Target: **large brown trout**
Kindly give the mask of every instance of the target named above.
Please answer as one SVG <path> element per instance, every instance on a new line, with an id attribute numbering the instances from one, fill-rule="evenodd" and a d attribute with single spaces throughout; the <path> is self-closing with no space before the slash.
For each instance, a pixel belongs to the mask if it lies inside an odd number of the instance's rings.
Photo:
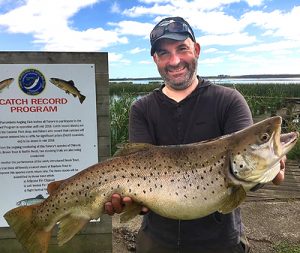
<path id="1" fill-rule="evenodd" d="M 281 117 L 272 117 L 238 132 L 208 141 L 185 145 L 163 146 L 155 146 L 148 144 L 127 144 L 115 157 L 92 166 L 59 183 L 53 182 L 49 188 L 56 188 L 49 191 L 49 197 L 39 204 L 22 207 L 18 207 L 7 212 L 4 216 L 8 223 L 16 233 L 17 238 L 29 253 L 46 253 L 51 232 L 54 226 L 59 223 L 58 241 L 60 246 L 69 240 L 86 224 L 92 219 L 98 219 L 104 212 L 104 205 L 110 198 L 113 193 L 118 193 L 123 196 L 129 196 L 136 202 L 124 212 L 123 220 L 127 220 L 137 215 L 141 206 L 145 206 L 157 213 L 168 218 L 184 220 L 200 218 L 216 211 L 224 213 L 230 212 L 239 205 L 246 198 L 246 192 L 259 183 L 267 183 L 274 179 L 280 169 L 280 160 L 295 144 L 299 136 L 299 132 L 293 132 L 286 134 L 281 134 Z"/>

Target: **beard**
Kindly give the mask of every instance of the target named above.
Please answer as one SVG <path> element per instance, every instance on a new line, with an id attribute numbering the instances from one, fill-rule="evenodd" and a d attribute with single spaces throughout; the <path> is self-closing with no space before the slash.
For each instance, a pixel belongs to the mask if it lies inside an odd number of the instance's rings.
<path id="1" fill-rule="evenodd" d="M 189 87 L 193 82 L 196 77 L 197 73 L 198 58 L 196 57 L 189 63 L 185 62 L 181 62 L 176 66 L 166 66 L 165 68 L 159 69 L 158 70 L 166 86 L 168 86 L 173 89 L 176 90 L 183 90 Z M 175 78 L 169 75 L 168 74 L 169 70 L 173 70 L 181 68 L 179 67 L 183 67 L 187 69 L 187 72 L 183 75 L 181 77 Z"/>

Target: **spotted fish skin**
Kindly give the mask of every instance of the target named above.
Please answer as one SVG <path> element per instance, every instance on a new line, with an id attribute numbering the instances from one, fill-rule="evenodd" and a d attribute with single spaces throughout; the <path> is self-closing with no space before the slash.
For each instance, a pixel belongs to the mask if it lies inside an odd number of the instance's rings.
<path id="1" fill-rule="evenodd" d="M 279 161 L 295 144 L 299 134 L 295 132 L 280 136 L 281 117 L 273 117 L 241 131 L 209 141 L 185 145 L 171 146 L 155 146 L 148 144 L 127 144 L 114 158 L 92 166 L 65 180 L 52 185 L 54 189 L 49 189 L 50 196 L 40 204 L 12 209 L 3 216 L 14 230 L 18 239 L 29 253 L 46 253 L 52 228 L 58 221 L 60 225 L 58 240 L 60 245 L 71 239 L 89 220 L 99 218 L 104 212 L 104 205 L 110 198 L 113 193 L 118 193 L 123 196 L 130 196 L 135 202 L 122 216 L 125 221 L 137 215 L 140 210 L 140 206 L 146 206 L 155 212 L 165 217 L 184 220 L 199 218 L 216 211 L 227 213 L 233 210 L 245 199 L 247 191 L 260 182 L 266 183 L 272 180 L 278 172 L 280 167 Z"/>

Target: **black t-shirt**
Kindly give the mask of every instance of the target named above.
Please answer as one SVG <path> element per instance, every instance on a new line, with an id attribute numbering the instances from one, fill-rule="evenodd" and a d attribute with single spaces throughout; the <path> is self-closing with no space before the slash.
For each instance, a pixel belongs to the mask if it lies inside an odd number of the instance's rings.
<path id="1" fill-rule="evenodd" d="M 237 90 L 216 85 L 199 77 L 199 83 L 197 87 L 190 95 L 180 102 L 176 102 L 165 95 L 162 91 L 162 87 L 143 97 L 138 100 L 132 105 L 130 113 L 129 130 L 129 138 L 130 142 L 149 143 L 156 145 L 164 145 L 185 144 L 192 143 L 214 138 L 240 130 L 252 124 L 253 123 L 250 110 L 243 96 Z M 232 213 L 224 215 L 217 212 L 206 217 L 189 221 L 178 221 L 162 217 L 150 211 L 144 218 L 142 228 L 163 243 L 177 248 L 178 242 L 184 247 L 199 248 L 203 245 L 231 246 L 239 243 L 239 238 L 242 228 L 240 217 L 240 210 L 236 209 Z"/>

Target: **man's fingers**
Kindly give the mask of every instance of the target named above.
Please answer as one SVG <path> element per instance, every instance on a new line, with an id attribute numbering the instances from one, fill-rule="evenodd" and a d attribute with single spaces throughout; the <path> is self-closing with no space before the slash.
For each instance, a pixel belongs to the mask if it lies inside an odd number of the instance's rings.
<path id="1" fill-rule="evenodd" d="M 120 214 L 121 213 L 124 211 L 125 206 L 131 205 L 133 201 L 132 200 L 130 197 L 126 197 L 122 198 L 119 194 L 113 194 L 111 197 L 111 201 L 105 203 L 104 205 L 105 213 L 110 214 L 108 215 L 113 215 L 116 213 Z"/>
<path id="2" fill-rule="evenodd" d="M 112 206 L 115 212 L 119 214 L 120 213 L 121 213 L 123 209 L 122 200 L 121 196 L 118 194 L 113 194 L 111 198 L 111 200 Z"/>
<path id="3" fill-rule="evenodd" d="M 105 210 L 105 214 L 106 213 L 109 215 L 113 215 L 114 213 L 114 208 L 113 210 L 112 203 L 110 202 L 106 202 L 104 206 Z"/>
<path id="4" fill-rule="evenodd" d="M 132 204 L 133 201 L 132 200 L 130 197 L 124 197 L 122 201 L 123 201 L 124 205 L 127 206 L 131 204 Z"/>

